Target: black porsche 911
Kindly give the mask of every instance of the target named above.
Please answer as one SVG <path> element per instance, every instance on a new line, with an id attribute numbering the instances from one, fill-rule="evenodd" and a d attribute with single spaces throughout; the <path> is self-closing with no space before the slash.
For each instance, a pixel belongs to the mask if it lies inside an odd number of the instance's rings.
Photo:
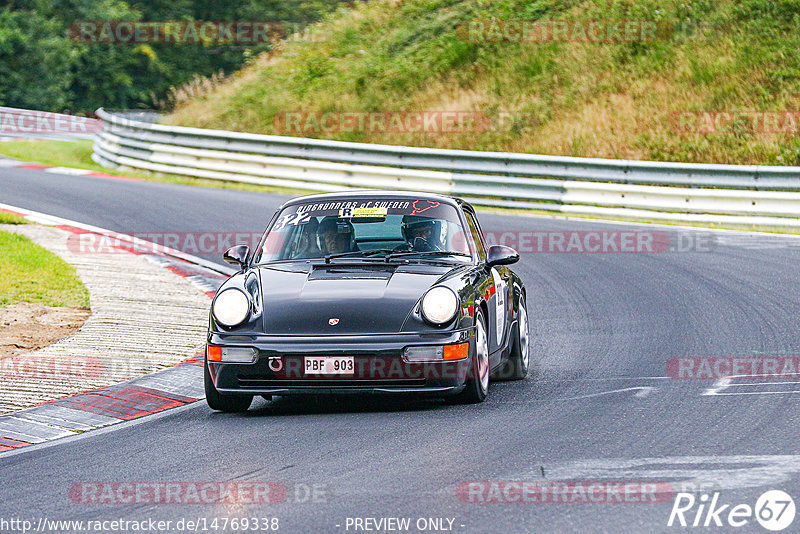
<path id="1" fill-rule="evenodd" d="M 524 283 L 507 265 L 519 261 L 517 252 L 505 246 L 486 246 L 474 208 L 461 199 L 438 194 L 378 191 L 354 191 L 306 196 L 287 201 L 275 214 L 255 251 L 242 244 L 228 250 L 223 258 L 241 269 L 219 288 L 211 307 L 205 366 L 205 394 L 210 408 L 230 412 L 247 410 L 254 396 L 345 394 L 408 394 L 441 397 L 464 403 L 483 402 L 488 392 L 490 378 L 525 379 L 529 364 L 529 340 Z"/>

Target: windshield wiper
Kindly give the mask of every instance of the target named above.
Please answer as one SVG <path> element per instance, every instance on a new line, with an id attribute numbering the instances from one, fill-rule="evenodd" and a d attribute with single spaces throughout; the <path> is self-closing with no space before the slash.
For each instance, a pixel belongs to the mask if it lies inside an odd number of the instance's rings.
<path id="1" fill-rule="evenodd" d="M 344 257 L 357 257 L 359 256 L 368 257 L 380 254 L 390 254 L 396 251 L 393 249 L 372 249 L 374 250 L 362 251 L 354 251 L 331 254 L 325 255 L 325 263 L 330 263 L 331 258 L 332 259 Z"/>
<path id="2" fill-rule="evenodd" d="M 406 252 L 396 252 L 389 254 L 385 258 L 387 262 L 392 259 L 396 257 L 417 256 L 425 256 L 442 255 L 472 257 L 471 254 L 453 251 L 408 251 Z"/>
<path id="3" fill-rule="evenodd" d="M 398 251 L 395 249 L 387 249 L 376 249 L 365 251 L 352 251 L 339 253 L 329 254 L 324 257 L 326 265 L 333 259 L 345 257 L 370 257 L 383 254 L 387 255 L 383 259 L 388 262 L 395 258 L 411 256 L 431 256 L 438 255 L 455 256 L 472 257 L 471 254 L 453 251 Z"/>

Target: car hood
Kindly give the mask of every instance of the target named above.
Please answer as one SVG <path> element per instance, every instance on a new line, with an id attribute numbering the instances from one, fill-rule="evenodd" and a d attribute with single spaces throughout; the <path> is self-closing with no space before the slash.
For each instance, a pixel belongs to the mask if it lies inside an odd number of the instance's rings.
<path id="1" fill-rule="evenodd" d="M 263 299 L 263 327 L 265 333 L 280 335 L 340 335 L 370 333 L 380 334 L 401 332 L 408 316 L 425 291 L 458 266 L 407 264 L 397 265 L 376 263 L 363 265 L 292 266 L 288 265 L 259 267 Z"/>

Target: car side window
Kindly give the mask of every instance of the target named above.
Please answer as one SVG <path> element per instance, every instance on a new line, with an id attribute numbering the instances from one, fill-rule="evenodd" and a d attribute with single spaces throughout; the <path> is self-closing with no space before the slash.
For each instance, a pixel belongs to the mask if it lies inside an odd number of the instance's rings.
<path id="1" fill-rule="evenodd" d="M 477 221 L 472 213 L 466 210 L 465 213 L 471 236 L 481 261 L 486 261 L 486 249 L 482 234 L 480 231 Z"/>

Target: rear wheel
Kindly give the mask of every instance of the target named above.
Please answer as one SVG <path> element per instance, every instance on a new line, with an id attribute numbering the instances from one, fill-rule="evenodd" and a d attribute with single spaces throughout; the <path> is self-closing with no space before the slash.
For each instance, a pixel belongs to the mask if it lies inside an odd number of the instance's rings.
<path id="1" fill-rule="evenodd" d="M 503 379 L 512 380 L 521 380 L 527 377 L 529 369 L 529 329 L 525 298 L 521 295 L 519 303 L 519 307 L 517 335 L 513 341 L 512 349 L 509 358 L 499 374 Z"/>
<path id="2" fill-rule="evenodd" d="M 490 369 L 486 323 L 482 313 L 479 309 L 476 316 L 475 352 L 470 367 L 465 389 L 453 399 L 457 402 L 469 404 L 479 403 L 484 401 L 488 393 Z"/>
<path id="3" fill-rule="evenodd" d="M 207 363 L 204 364 L 204 386 L 207 404 L 214 410 L 225 412 L 243 412 L 247 410 L 252 402 L 253 395 L 224 395 L 218 392 L 215 387 L 211 378 Z"/>

